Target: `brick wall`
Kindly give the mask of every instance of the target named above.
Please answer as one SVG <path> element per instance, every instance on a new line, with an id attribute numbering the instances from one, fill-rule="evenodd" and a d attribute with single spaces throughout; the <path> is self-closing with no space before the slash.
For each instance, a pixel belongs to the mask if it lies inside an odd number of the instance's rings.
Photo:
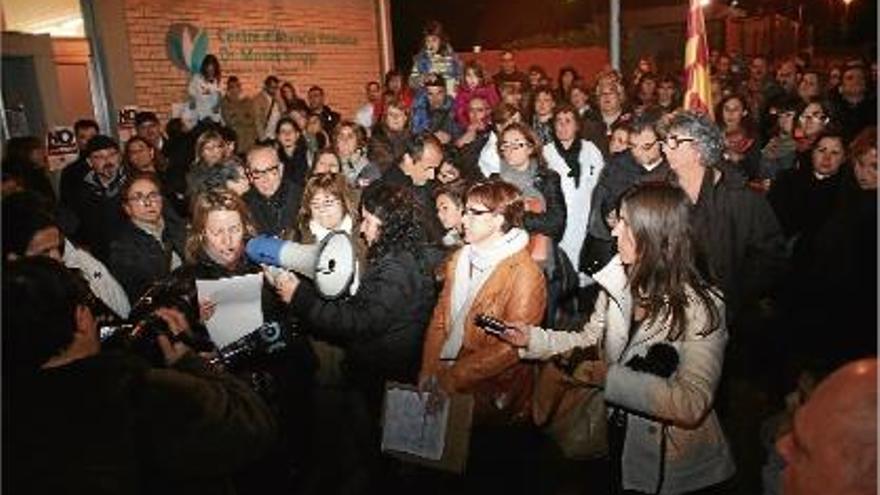
<path id="1" fill-rule="evenodd" d="M 302 99 L 311 85 L 317 84 L 325 88 L 325 102 L 346 117 L 351 117 L 364 98 L 363 86 L 367 80 L 380 80 L 380 49 L 377 31 L 378 22 L 374 0 L 226 0 L 222 1 L 186 0 L 125 0 L 125 13 L 135 85 L 136 102 L 139 107 L 156 111 L 164 119 L 169 117 L 172 103 L 185 101 L 189 77 L 186 71 L 175 66 L 167 55 L 166 37 L 170 24 L 189 23 L 208 32 L 208 52 L 219 56 L 223 77 L 235 74 L 241 79 L 246 94 L 258 93 L 265 77 L 271 73 L 293 84 Z M 311 33 L 317 36 L 311 40 L 295 37 L 290 42 L 264 41 L 248 42 L 221 40 L 222 31 L 231 32 L 277 30 L 292 34 Z M 240 60 L 242 49 L 262 53 L 284 51 L 304 54 L 313 61 L 308 67 L 300 54 L 291 61 Z M 221 57 L 222 48 L 239 60 Z M 343 36 L 346 42 L 328 41 L 329 37 Z"/>

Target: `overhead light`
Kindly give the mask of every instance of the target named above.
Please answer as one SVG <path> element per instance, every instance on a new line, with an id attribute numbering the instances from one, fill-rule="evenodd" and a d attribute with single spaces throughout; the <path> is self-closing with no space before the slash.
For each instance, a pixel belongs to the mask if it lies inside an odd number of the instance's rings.
<path id="1" fill-rule="evenodd" d="M 700 0 L 700 3 L 701 7 L 706 7 L 711 4 L 711 0 Z"/>

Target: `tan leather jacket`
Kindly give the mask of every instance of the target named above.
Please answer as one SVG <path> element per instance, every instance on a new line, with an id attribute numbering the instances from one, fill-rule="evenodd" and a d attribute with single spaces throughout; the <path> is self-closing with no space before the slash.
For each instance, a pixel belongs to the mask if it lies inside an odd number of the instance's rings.
<path id="1" fill-rule="evenodd" d="M 494 336 L 487 333 L 474 324 L 476 314 L 484 313 L 506 321 L 539 324 L 545 312 L 546 292 L 544 275 L 525 249 L 500 262 L 475 297 L 466 320 L 462 347 L 455 361 L 441 361 L 440 354 L 450 330 L 450 309 L 456 262 L 461 251 L 451 256 L 445 267 L 445 283 L 426 334 L 420 379 L 436 376 L 442 389 L 447 392 L 470 393 L 475 397 L 474 424 L 523 422 L 529 419 L 534 375 L 533 364 L 520 360 L 516 348 Z"/>

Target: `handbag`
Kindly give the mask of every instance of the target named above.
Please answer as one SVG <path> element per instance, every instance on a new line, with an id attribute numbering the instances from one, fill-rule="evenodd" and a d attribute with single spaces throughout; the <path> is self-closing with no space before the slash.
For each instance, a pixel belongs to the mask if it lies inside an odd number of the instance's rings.
<path id="1" fill-rule="evenodd" d="M 608 451 L 607 434 L 607 412 L 602 389 L 583 380 L 586 370 L 597 360 L 588 350 L 593 349 L 601 356 L 601 349 L 597 348 L 574 349 L 543 365 L 538 375 L 533 402 L 533 420 L 552 440 L 560 449 L 565 458 L 576 460 L 584 460 L 607 456 Z"/>

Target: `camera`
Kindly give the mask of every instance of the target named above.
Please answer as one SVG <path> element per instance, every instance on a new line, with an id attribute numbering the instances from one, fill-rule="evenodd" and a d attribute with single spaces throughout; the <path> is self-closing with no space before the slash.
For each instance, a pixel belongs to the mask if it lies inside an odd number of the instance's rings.
<path id="1" fill-rule="evenodd" d="M 236 370 L 251 368 L 265 360 L 287 349 L 288 345 L 286 333 L 279 323 L 274 321 L 265 323 L 253 331 L 235 341 L 217 350 L 216 356 L 209 361 L 214 365 L 223 365 L 226 369 Z"/>
<path id="2" fill-rule="evenodd" d="M 171 332 L 166 322 L 153 312 L 159 308 L 173 308 L 183 313 L 192 328 L 198 317 L 194 314 L 192 303 L 185 290 L 172 280 L 155 283 L 132 307 L 128 321 L 99 327 L 99 333 L 102 347 L 106 349 L 118 349 L 135 353 L 157 367 L 165 366 L 165 358 L 157 342 L 158 335 L 165 335 L 173 343 L 179 341 L 184 343 L 198 353 L 212 350 L 213 346 L 207 339 L 202 339 L 188 332 L 177 334 Z"/>
<path id="3" fill-rule="evenodd" d="M 170 279 L 155 283 L 134 305 L 126 323 L 100 326 L 100 336 L 103 348 L 120 349 L 135 353 L 156 366 L 164 366 L 164 356 L 159 348 L 157 339 L 159 335 L 165 335 L 172 342 L 181 341 L 197 353 L 210 353 L 214 356 L 208 362 L 213 365 L 222 365 L 226 370 L 235 371 L 260 368 L 286 350 L 295 336 L 295 329 L 287 328 L 275 321 L 268 321 L 239 339 L 219 349 L 215 345 L 199 323 L 198 304 L 191 292 L 181 281 Z M 154 314 L 155 310 L 162 307 L 176 309 L 184 315 L 194 331 L 174 334 L 163 319 Z"/>
<path id="4" fill-rule="evenodd" d="M 191 346 L 193 340 L 173 334 L 164 320 L 156 315 L 151 314 L 137 322 L 103 326 L 99 329 L 99 333 L 102 346 L 113 349 L 121 349 L 130 351 L 144 358 L 155 366 L 164 366 L 164 356 L 159 347 L 157 339 L 159 335 L 165 335 L 171 342 L 182 341 Z"/>

